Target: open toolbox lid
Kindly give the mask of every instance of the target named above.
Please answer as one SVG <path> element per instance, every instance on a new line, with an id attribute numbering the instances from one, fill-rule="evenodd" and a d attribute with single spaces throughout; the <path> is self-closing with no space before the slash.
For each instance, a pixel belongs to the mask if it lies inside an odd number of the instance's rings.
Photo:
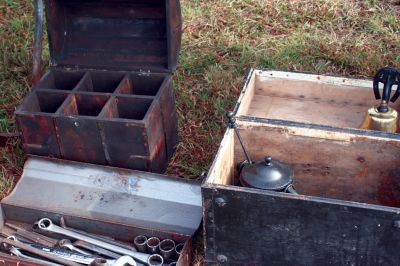
<path id="1" fill-rule="evenodd" d="M 179 0 L 45 0 L 48 35 L 52 66 L 65 68 L 113 70 L 130 70 L 148 72 L 170 73 L 174 71 L 177 64 L 181 40 L 181 29 L 182 21 Z"/>
<path id="2" fill-rule="evenodd" d="M 141 228 L 148 231 L 161 232 L 184 236 L 192 236 L 198 228 L 202 218 L 201 190 L 199 182 L 170 177 L 157 174 L 68 161 L 32 157 L 27 158 L 22 175 L 12 193 L 1 201 L 2 208 L 5 216 L 9 219 L 27 221 L 43 218 L 43 213 L 53 217 L 75 217 L 91 221 L 92 223 L 101 222 L 128 227 Z M 24 211 L 15 211 L 22 208 Z"/>

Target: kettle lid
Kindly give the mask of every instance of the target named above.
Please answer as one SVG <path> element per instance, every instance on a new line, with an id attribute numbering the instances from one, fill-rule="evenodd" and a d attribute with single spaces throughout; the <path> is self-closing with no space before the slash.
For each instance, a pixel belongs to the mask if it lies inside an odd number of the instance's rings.
<path id="1" fill-rule="evenodd" d="M 292 168 L 288 165 L 284 163 L 277 160 L 272 159 L 272 157 L 268 156 L 262 161 L 254 163 L 250 163 L 244 164 L 241 170 L 240 177 L 240 181 L 243 186 L 267 190 L 280 191 L 284 190 L 288 186 L 292 184 L 294 176 L 294 172 Z"/>

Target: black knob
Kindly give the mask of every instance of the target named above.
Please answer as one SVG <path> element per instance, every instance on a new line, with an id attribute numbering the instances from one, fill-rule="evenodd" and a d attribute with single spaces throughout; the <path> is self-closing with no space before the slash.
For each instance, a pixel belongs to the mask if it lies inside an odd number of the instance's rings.
<path id="1" fill-rule="evenodd" d="M 264 158 L 265 162 L 267 166 L 270 166 L 272 161 L 272 157 L 270 156 L 268 156 Z"/>
<path id="2" fill-rule="evenodd" d="M 376 74 L 373 81 L 373 88 L 376 99 L 382 99 L 380 106 L 378 108 L 378 112 L 388 112 L 389 108 L 388 107 L 388 103 L 390 99 L 394 103 L 400 95 L 400 72 L 398 69 L 390 67 L 384 67 L 379 70 Z M 391 99 L 392 87 L 397 84 L 397 90 Z M 381 96 L 380 94 L 379 87 L 379 83 L 383 83 L 383 91 Z"/>
<path id="3" fill-rule="evenodd" d="M 234 113 L 232 112 L 228 112 L 227 111 L 226 116 L 228 119 L 228 126 L 231 128 L 235 128 L 237 127 L 236 122 L 236 118 L 235 120 Z"/>

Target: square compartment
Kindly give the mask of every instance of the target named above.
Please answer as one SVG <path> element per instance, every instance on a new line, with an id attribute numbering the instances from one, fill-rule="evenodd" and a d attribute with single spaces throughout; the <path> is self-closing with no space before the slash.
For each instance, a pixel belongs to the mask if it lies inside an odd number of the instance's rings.
<path id="1" fill-rule="evenodd" d="M 151 105 L 153 100 L 148 98 L 124 97 L 118 96 L 113 98 L 107 106 L 103 116 L 106 118 L 117 118 L 133 120 L 143 120 L 145 117 Z"/>
<path id="2" fill-rule="evenodd" d="M 72 71 L 56 70 L 52 70 L 46 74 L 39 82 L 35 88 L 39 89 L 62 90 L 69 91 L 73 90 L 84 76 L 84 72 L 80 71 Z"/>
<path id="3" fill-rule="evenodd" d="M 142 95 L 149 96 L 156 96 L 162 85 L 165 79 L 165 76 L 161 74 L 146 74 L 130 73 L 123 81 L 118 88 L 116 92 L 122 94 Z"/>
<path id="4" fill-rule="evenodd" d="M 15 113 L 16 119 L 19 129 L 22 133 L 23 147 L 25 152 L 29 154 L 34 154 L 44 156 L 50 156 L 60 158 L 60 151 L 57 138 L 56 130 L 54 124 L 55 117 L 58 110 L 67 97 L 67 93 L 52 91 L 45 91 L 35 90 L 28 95 L 23 102 L 17 109 Z"/>
<path id="5" fill-rule="evenodd" d="M 86 116 L 97 117 L 100 113 L 103 108 L 110 97 L 110 96 L 96 94 L 96 95 L 92 94 L 88 95 L 89 94 L 75 94 L 70 96 L 65 104 L 62 109 L 62 113 L 66 115 L 73 115 Z"/>
<path id="6" fill-rule="evenodd" d="M 105 71 L 101 72 L 99 71 L 97 72 L 90 72 L 86 74 L 84 79 L 78 87 L 76 91 L 98 92 L 99 93 L 113 93 L 117 88 L 125 76 L 125 72 L 115 72 Z"/>
<path id="7" fill-rule="evenodd" d="M 107 154 L 109 163 L 114 166 L 154 172 L 163 173 L 167 166 L 167 158 L 165 130 L 163 126 L 160 105 L 156 103 L 153 104 L 153 99 L 144 97 L 122 96 L 114 96 L 107 104 L 100 116 L 101 120 L 99 124 L 102 134 L 105 152 Z"/>
<path id="8" fill-rule="evenodd" d="M 106 164 L 107 162 L 103 148 L 102 139 L 98 124 L 98 116 L 110 97 L 102 94 L 77 94 L 70 95 L 60 110 L 60 115 L 56 117 L 56 127 L 61 154 L 63 159 L 72 160 L 83 162 L 88 162 L 98 164 Z"/>
<path id="9" fill-rule="evenodd" d="M 26 99 L 18 108 L 17 111 L 26 112 L 39 113 L 37 112 L 44 113 L 50 113 L 48 114 L 56 113 L 58 109 L 62 104 L 67 97 L 66 93 L 53 92 L 47 91 L 41 91 L 37 90 L 32 92 Z"/>

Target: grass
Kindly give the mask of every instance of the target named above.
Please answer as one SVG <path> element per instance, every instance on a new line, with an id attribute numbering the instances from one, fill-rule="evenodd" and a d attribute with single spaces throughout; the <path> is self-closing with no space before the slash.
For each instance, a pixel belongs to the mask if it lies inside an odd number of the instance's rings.
<path id="1" fill-rule="evenodd" d="M 371 77 L 378 68 L 388 65 L 400 67 L 400 29 L 399 0 L 367 0 L 363 1 L 353 0 L 338 1 L 334 0 L 213 0 L 208 1 L 196 0 L 181 0 L 184 23 L 181 55 L 179 65 L 174 77 L 176 89 L 181 141 L 169 168 L 168 173 L 195 179 L 208 169 L 219 143 L 226 124 L 224 116 L 226 111 L 232 109 L 242 87 L 245 75 L 251 67 L 273 68 L 282 70 L 305 71 L 362 77 Z M 33 27 L 32 12 L 32 2 L 23 0 L 1 0 L 0 8 L 0 130 L 4 132 L 16 131 L 13 114 L 14 109 L 28 91 L 30 86 L 32 31 Z M 21 172 L 24 157 L 17 138 L 7 140 L 0 150 L 0 196 L 6 195 Z M 196 265 L 201 265 L 201 255 L 196 256 Z M 43 62 L 48 62 L 48 53 L 46 49 Z M 201 237 L 196 243 L 201 247 Z M 201 249 L 196 249 L 201 254 Z"/>

